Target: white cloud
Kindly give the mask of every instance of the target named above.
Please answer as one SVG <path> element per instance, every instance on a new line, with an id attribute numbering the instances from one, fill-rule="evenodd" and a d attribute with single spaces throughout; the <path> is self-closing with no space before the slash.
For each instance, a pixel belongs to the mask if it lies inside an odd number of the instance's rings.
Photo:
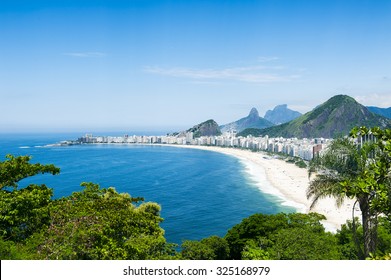
<path id="1" fill-rule="evenodd" d="M 300 77 L 299 75 L 282 73 L 283 69 L 285 71 L 284 67 L 267 67 L 260 65 L 255 66 L 237 67 L 218 69 L 199 69 L 180 67 L 168 68 L 164 68 L 156 66 L 149 66 L 144 68 L 145 72 L 166 76 L 187 78 L 197 80 L 227 80 L 254 83 L 262 83 L 285 82 L 294 80 Z"/>
<path id="2" fill-rule="evenodd" d="M 63 53 L 63 55 L 67 56 L 83 58 L 93 58 L 104 57 L 108 54 L 100 52 L 99 52 L 72 52 L 68 53 Z"/>
<path id="3" fill-rule="evenodd" d="M 288 105 L 288 107 L 289 109 L 297 111 L 303 114 L 304 114 L 314 109 L 314 106 L 309 105 L 305 104 L 291 104 L 293 105 Z"/>
<path id="4" fill-rule="evenodd" d="M 258 62 L 268 62 L 278 60 L 281 58 L 274 56 L 268 56 L 270 57 L 260 56 L 262 57 L 258 57 Z"/>
<path id="5" fill-rule="evenodd" d="M 366 95 L 354 96 L 354 97 L 357 101 L 358 102 L 366 106 L 375 106 L 383 108 L 386 108 L 391 107 L 391 91 L 390 93 L 376 94 L 370 94 Z"/>

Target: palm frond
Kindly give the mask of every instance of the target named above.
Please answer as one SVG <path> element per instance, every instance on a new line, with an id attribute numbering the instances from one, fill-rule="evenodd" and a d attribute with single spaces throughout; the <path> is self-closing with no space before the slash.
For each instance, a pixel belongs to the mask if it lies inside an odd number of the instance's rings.
<path id="1" fill-rule="evenodd" d="M 366 169 L 371 160 L 376 155 L 376 147 L 373 142 L 358 142 L 351 138 L 340 138 L 332 141 L 323 154 L 315 158 L 310 162 L 308 172 L 310 179 L 312 174 L 316 174 L 316 176 L 310 183 L 307 193 L 307 199 L 313 198 L 311 209 L 315 206 L 319 199 L 327 197 L 334 197 L 338 206 L 342 205 L 346 192 L 342 189 L 341 182 L 354 182 L 356 178 L 360 176 Z"/>
<path id="2" fill-rule="evenodd" d="M 310 209 L 311 209 L 316 205 L 319 200 L 327 197 L 331 197 L 335 198 L 338 207 L 342 205 L 345 196 L 341 193 L 341 189 L 340 180 L 336 176 L 329 174 L 324 174 L 322 175 L 317 175 L 317 177 L 311 181 L 306 193 L 308 199 L 312 199 L 312 204 L 311 202 Z"/>

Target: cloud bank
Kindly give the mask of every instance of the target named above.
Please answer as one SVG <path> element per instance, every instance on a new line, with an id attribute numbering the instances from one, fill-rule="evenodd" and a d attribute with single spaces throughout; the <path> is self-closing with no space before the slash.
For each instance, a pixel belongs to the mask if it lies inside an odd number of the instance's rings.
<path id="1" fill-rule="evenodd" d="M 85 58 L 96 58 L 103 57 L 107 56 L 107 54 L 102 52 L 71 52 L 67 53 L 63 53 L 63 55 L 72 57 Z"/>
<path id="2" fill-rule="evenodd" d="M 186 78 L 199 81 L 206 80 L 212 81 L 227 80 L 251 83 L 264 83 L 287 82 L 298 79 L 301 75 L 284 73 L 288 70 L 280 66 L 272 67 L 268 67 L 260 65 L 255 66 L 235 67 L 220 69 L 199 69 L 182 67 L 164 68 L 157 66 L 150 66 L 144 67 L 144 72 L 160 75 L 181 78 Z"/>

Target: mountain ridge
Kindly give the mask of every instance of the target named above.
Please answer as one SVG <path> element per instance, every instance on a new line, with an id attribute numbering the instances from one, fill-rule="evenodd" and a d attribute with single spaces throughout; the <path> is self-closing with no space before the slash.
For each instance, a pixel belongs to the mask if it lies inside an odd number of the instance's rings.
<path id="1" fill-rule="evenodd" d="M 265 119 L 277 125 L 288 122 L 302 115 L 300 112 L 289 109 L 287 104 L 281 104 L 283 105 L 278 105 L 272 110 L 268 110 L 265 114 L 264 119 Z"/>
<path id="2" fill-rule="evenodd" d="M 372 106 L 367 106 L 368 110 L 371 111 L 371 112 L 385 117 L 391 119 L 391 107 L 387 108 L 383 108 Z"/>
<path id="3" fill-rule="evenodd" d="M 370 127 L 377 126 L 384 128 L 391 127 L 391 120 L 371 112 L 364 106 L 360 104 L 350 96 L 344 95 L 336 95 L 309 112 L 289 122 L 268 128 L 262 129 L 257 131 L 259 135 L 268 135 L 272 137 L 282 137 L 289 138 L 293 137 L 302 138 L 315 138 L 319 137 L 328 138 L 334 138 L 340 136 L 347 135 L 354 126 L 366 126 Z M 245 136 L 247 131 L 244 131 L 240 136 Z M 257 132 L 253 130 L 252 133 Z"/>
<path id="4" fill-rule="evenodd" d="M 263 118 L 259 116 L 259 114 L 258 110 L 254 107 L 253 107 L 247 117 L 242 118 L 236 121 L 220 126 L 221 131 L 224 132 L 228 132 L 232 130 L 235 131 L 241 131 L 247 128 L 264 128 L 273 126 L 274 124 Z"/>

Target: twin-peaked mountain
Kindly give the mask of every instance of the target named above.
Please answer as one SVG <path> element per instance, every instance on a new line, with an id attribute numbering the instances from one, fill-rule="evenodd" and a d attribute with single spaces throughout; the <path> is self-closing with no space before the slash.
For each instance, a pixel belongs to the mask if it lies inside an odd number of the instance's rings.
<path id="1" fill-rule="evenodd" d="M 256 131 L 256 135 L 268 135 L 272 137 L 284 137 L 289 138 L 293 137 L 302 138 L 314 138 L 318 137 L 329 138 L 334 138 L 340 136 L 348 135 L 351 129 L 356 126 L 363 126 L 372 127 L 377 126 L 383 128 L 391 128 L 391 119 L 378 115 L 368 110 L 368 108 L 360 104 L 351 97 L 344 95 L 338 95 L 331 98 L 311 111 L 287 123 L 272 127 Z M 241 135 L 245 136 L 247 131 L 243 131 Z"/>
<path id="2" fill-rule="evenodd" d="M 260 117 L 257 108 L 252 108 L 247 117 L 242 118 L 236 121 L 220 126 L 212 119 L 196 125 L 182 133 L 183 136 L 187 132 L 193 132 L 194 137 L 207 136 L 216 136 L 220 135 L 225 132 L 230 132 L 232 131 L 239 132 L 249 128 L 261 129 L 274 126 L 274 125 L 286 122 L 291 120 L 301 115 L 299 112 L 294 111 L 287 108 L 287 105 L 277 105 L 273 110 L 268 110 L 264 118 Z"/>
<path id="3" fill-rule="evenodd" d="M 270 127 L 274 125 L 273 123 L 259 116 L 259 114 L 256 108 L 252 108 L 248 116 L 240 119 L 236 121 L 220 126 L 221 131 L 224 132 L 234 131 L 238 132 L 242 131 L 247 128 L 258 128 L 260 129 Z"/>
<path id="4" fill-rule="evenodd" d="M 217 123 L 213 120 L 208 120 L 189 129 L 185 132 L 193 132 L 194 137 L 205 136 L 215 136 L 219 135 L 223 132 L 233 131 L 238 132 L 237 136 L 246 136 L 250 135 L 254 136 L 267 135 L 271 137 L 282 137 L 289 138 L 293 137 L 302 138 L 315 138 L 319 137 L 328 138 L 334 138 L 340 136 L 348 135 L 351 129 L 356 126 L 363 126 L 372 127 L 377 126 L 383 128 L 391 128 L 391 119 L 373 112 L 377 112 L 387 116 L 388 109 L 365 107 L 347 95 L 336 95 L 306 114 L 302 115 L 298 112 L 288 109 L 286 105 L 281 105 L 277 106 L 272 110 L 267 111 L 265 118 L 260 117 L 258 112 L 254 107 L 250 112 L 248 116 L 238 120 L 219 127 Z M 283 123 L 276 125 L 272 123 Z M 290 121 L 284 122 L 290 119 Z"/>

